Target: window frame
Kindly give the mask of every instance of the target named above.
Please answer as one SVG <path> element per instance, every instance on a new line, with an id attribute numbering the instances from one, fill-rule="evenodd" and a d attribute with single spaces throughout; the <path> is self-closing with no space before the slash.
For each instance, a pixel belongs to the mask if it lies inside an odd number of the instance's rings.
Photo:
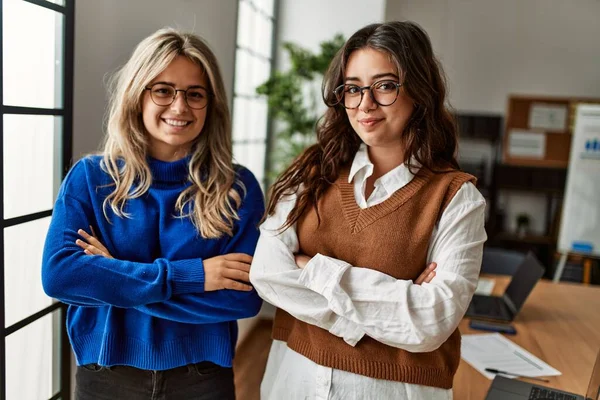
<path id="1" fill-rule="evenodd" d="M 236 140 L 234 128 L 235 124 L 234 119 L 236 115 L 235 109 L 236 99 L 244 99 L 250 101 L 259 100 L 263 97 L 254 93 L 239 93 L 236 91 L 238 60 L 237 54 L 241 51 L 245 52 L 247 56 L 251 58 L 269 62 L 269 76 L 272 74 L 276 66 L 275 60 L 278 24 L 279 0 L 273 0 L 273 6 L 272 15 L 270 16 L 256 4 L 255 0 L 239 0 L 236 25 L 235 67 L 233 83 L 232 114 L 232 146 L 239 145 L 243 146 L 252 145 L 264 145 L 264 153 L 262 178 L 260 183 L 265 191 L 270 185 L 270 178 L 268 172 L 270 169 L 270 159 L 269 154 L 272 147 L 273 137 L 273 127 L 271 113 L 267 103 L 266 120 L 266 130 L 264 138 Z M 272 26 L 270 56 L 266 56 L 246 46 L 241 45 L 238 41 L 238 35 L 240 27 L 240 3 L 247 3 L 257 13 L 262 17 L 271 21 Z"/>
<path id="2" fill-rule="evenodd" d="M 0 198 L 2 202 L 0 209 L 0 242 L 2 246 L 0 257 L 0 299 L 1 303 L 0 320 L 0 325 L 3 335 L 0 345 L 0 400 L 6 400 L 6 338 L 45 316 L 52 313 L 58 324 L 58 335 L 53 336 L 53 365 L 57 366 L 58 370 L 53 370 L 53 374 L 59 373 L 58 390 L 49 400 L 71 400 L 71 356 L 70 345 L 66 331 L 66 317 L 67 305 L 57 302 L 5 328 L 5 309 L 6 305 L 5 292 L 5 228 L 49 217 L 52 213 L 52 209 L 42 211 L 7 219 L 4 218 L 4 188 L 3 184 L 4 170 L 4 116 L 8 114 L 21 115 L 46 115 L 62 117 L 61 150 L 56 156 L 61 157 L 61 180 L 65 176 L 72 162 L 73 97 L 74 53 L 74 30 L 75 0 L 64 0 L 64 5 L 42 0 L 18 0 L 51 10 L 64 15 L 64 24 L 62 34 L 57 40 L 62 40 L 63 61 L 62 80 L 60 87 L 63 95 L 62 108 L 46 108 L 11 106 L 4 105 L 4 92 L 3 77 L 0 81 L 0 108 L 2 120 L 0 124 L 0 176 L 2 180 L 0 187 Z M 0 0 L 0 51 L 0 76 L 3 76 L 4 63 L 3 18 L 3 0 Z"/>

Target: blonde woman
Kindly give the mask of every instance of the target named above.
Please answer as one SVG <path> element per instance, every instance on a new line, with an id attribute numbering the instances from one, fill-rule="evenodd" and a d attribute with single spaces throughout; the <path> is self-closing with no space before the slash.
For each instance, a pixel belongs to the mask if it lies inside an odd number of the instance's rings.
<path id="1" fill-rule="evenodd" d="M 262 192 L 254 176 L 246 169 L 232 163 L 229 111 L 221 75 L 214 54 L 199 37 L 164 28 L 139 43 L 128 62 L 114 75 L 104 150 L 101 155 L 88 156 L 74 166 L 65 179 L 58 195 L 44 249 L 42 272 L 43 285 L 47 294 L 69 304 L 67 328 L 78 366 L 76 376 L 76 399 L 234 399 L 232 363 L 237 335 L 236 319 L 250 317 L 258 312 L 262 302 L 249 284 L 249 267 L 258 237 L 257 225 L 264 211 Z"/>

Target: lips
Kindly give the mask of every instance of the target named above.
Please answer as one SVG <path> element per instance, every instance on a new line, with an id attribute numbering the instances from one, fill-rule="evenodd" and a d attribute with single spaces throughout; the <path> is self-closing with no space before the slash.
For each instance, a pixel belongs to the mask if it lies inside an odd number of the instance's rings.
<path id="1" fill-rule="evenodd" d="M 358 122 L 363 125 L 368 127 L 373 126 L 379 122 L 383 120 L 383 118 L 365 118 L 363 119 L 359 119 Z"/>

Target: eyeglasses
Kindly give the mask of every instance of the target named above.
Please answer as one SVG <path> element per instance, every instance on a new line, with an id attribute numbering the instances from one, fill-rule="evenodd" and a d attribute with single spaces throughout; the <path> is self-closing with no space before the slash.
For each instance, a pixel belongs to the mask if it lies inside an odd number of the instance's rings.
<path id="1" fill-rule="evenodd" d="M 178 92 L 183 92 L 186 103 L 189 108 L 198 110 L 206 107 L 211 94 L 204 87 L 198 86 L 191 87 L 185 90 L 181 89 L 177 89 L 172 85 L 164 83 L 156 83 L 144 89 L 150 91 L 152 101 L 159 106 L 169 106 L 174 102 Z"/>
<path id="2" fill-rule="evenodd" d="M 380 106 L 391 106 L 396 100 L 399 93 L 399 89 L 403 84 L 390 80 L 382 80 L 376 82 L 369 86 L 362 87 L 352 84 L 339 85 L 333 92 L 337 100 L 336 104 L 340 104 L 347 109 L 354 109 L 358 108 L 362 101 L 365 90 L 369 90 L 371 98 L 374 102 Z"/>

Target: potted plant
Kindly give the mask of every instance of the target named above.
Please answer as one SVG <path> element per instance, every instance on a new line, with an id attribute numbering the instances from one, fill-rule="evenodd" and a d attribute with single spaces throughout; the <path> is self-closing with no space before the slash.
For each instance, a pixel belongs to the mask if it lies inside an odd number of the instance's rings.
<path id="1" fill-rule="evenodd" d="M 316 53 L 289 42 L 284 43 L 283 47 L 289 55 L 291 66 L 287 71 L 275 71 L 270 78 L 256 89 L 257 94 L 267 96 L 270 117 L 275 121 L 273 146 L 270 150 L 267 175 L 270 181 L 286 168 L 298 154 L 308 146 L 315 142 L 315 127 L 321 112 L 318 106 L 321 101 L 320 87 L 323 76 L 331 60 L 344 43 L 346 39 L 338 33 L 333 39 L 320 43 L 320 51 Z"/>

